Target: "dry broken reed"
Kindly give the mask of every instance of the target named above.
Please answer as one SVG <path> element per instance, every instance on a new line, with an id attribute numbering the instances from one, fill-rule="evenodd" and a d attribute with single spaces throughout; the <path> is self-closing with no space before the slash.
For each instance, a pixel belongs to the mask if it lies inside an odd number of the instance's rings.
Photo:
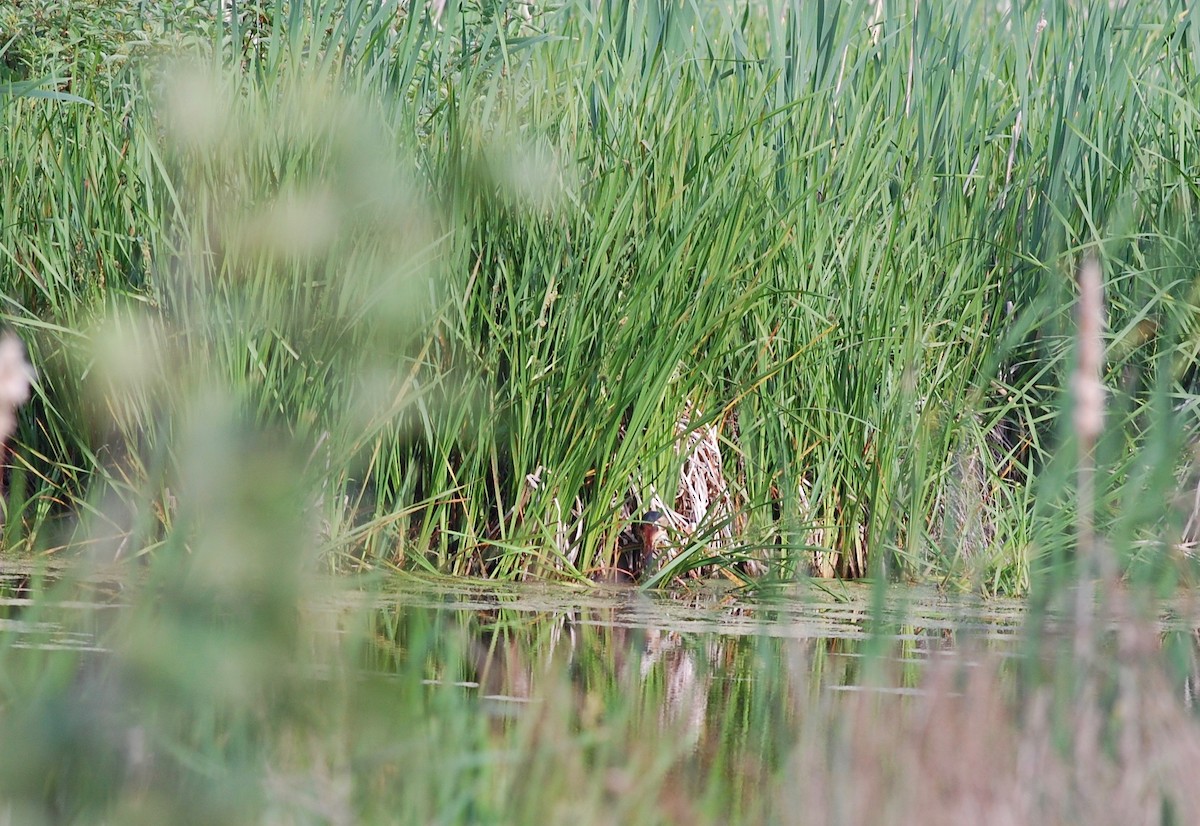
<path id="1" fill-rule="evenodd" d="M 17 409 L 28 401 L 30 397 L 31 384 L 36 375 L 27 359 L 24 346 L 20 339 L 12 332 L 5 332 L 0 338 L 0 444 L 4 444 L 15 434 L 17 423 Z"/>
<path id="2" fill-rule="evenodd" d="M 0 335 L 0 463 L 7 464 L 9 457 L 9 440 L 15 435 L 17 428 L 17 410 L 29 400 L 32 382 L 36 379 L 36 373 L 27 359 L 24 345 L 14 332 L 7 331 Z M 0 467 L 0 490 L 6 501 L 8 496 L 8 472 Z M 4 508 L 7 515 L 7 500 Z M 0 522 L 7 521 L 0 516 Z"/>
<path id="3" fill-rule="evenodd" d="M 1085 663 L 1090 662 L 1094 632 L 1092 626 L 1095 595 L 1094 579 L 1099 577 L 1106 582 L 1112 575 L 1112 565 L 1105 559 L 1106 551 L 1097 539 L 1095 525 L 1096 444 L 1103 430 L 1105 398 L 1102 376 L 1105 354 L 1103 338 L 1104 320 L 1103 275 L 1099 261 L 1092 255 L 1082 262 L 1078 278 L 1080 294 L 1077 315 L 1077 347 L 1076 366 L 1072 381 L 1074 400 L 1072 421 L 1079 451 L 1077 474 L 1078 482 L 1077 550 L 1079 578 L 1076 611 L 1076 654 Z"/>

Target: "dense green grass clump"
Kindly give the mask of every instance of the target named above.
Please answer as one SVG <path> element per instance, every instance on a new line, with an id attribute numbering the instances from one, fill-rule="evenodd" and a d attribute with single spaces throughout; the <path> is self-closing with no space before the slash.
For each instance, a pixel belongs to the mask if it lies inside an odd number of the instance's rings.
<path id="1" fill-rule="evenodd" d="M 0 271 L 10 322 L 31 340 L 43 381 L 18 444 L 9 541 L 39 548 L 62 542 L 47 517 L 71 514 L 76 539 L 106 537 L 120 553 L 191 540 L 182 436 L 219 406 L 243 426 L 300 444 L 313 515 L 336 559 L 508 577 L 587 574 L 611 564 L 629 515 L 649 501 L 676 502 L 686 431 L 719 436 L 728 506 L 700 524 L 676 571 L 706 560 L 705 537 L 729 534 L 724 558 L 762 557 L 778 577 L 806 572 L 963 577 L 989 590 L 1023 591 L 1033 570 L 1069 556 L 1071 434 L 1059 422 L 1069 374 L 1073 272 L 1087 251 L 1102 258 L 1109 301 L 1108 384 L 1115 402 L 1103 448 L 1100 520 L 1134 570 L 1173 578 L 1189 535 L 1172 493 L 1186 471 L 1195 407 L 1197 33 L 1182 3 L 1013 5 L 937 2 L 894 8 L 859 2 L 703 3 L 279 3 L 162 13 L 151 3 L 136 16 L 109 4 L 59 17 L 35 3 L 4 13 Z"/>

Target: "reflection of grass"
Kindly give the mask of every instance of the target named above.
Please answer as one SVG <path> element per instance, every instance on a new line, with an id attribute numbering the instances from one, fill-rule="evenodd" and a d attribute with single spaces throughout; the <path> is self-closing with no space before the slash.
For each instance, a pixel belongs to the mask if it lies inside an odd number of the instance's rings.
<path id="1" fill-rule="evenodd" d="M 1028 659 L 1013 659 L 1015 640 L 996 649 L 972 642 L 967 633 L 920 632 L 917 619 L 870 664 L 862 642 L 807 637 L 724 636 L 625 626 L 629 594 L 580 612 L 508 610 L 504 591 L 467 601 L 498 606 L 486 611 L 456 609 L 454 599 L 428 588 L 418 600 L 438 607 L 364 606 L 361 593 L 349 602 L 303 579 L 276 578 L 270 592 L 247 571 L 214 599 L 201 562 L 181 559 L 112 593 L 124 609 L 69 607 L 59 599 L 106 592 L 61 581 L 15 617 L 20 623 L 67 622 L 103 639 L 105 654 L 11 647 L 8 640 L 38 641 L 35 631 L 6 636 L 0 650 L 0 735 L 23 746 L 0 755 L 1 810 L 15 822 L 324 822 L 835 823 L 990 822 L 1100 823 L 1156 822 L 1164 809 L 1191 823 L 1200 811 L 1189 768 L 1200 744 L 1200 727 L 1183 701 L 1183 672 L 1162 669 L 1160 633 L 1132 616 L 1099 642 L 1110 662 L 1095 692 L 1081 692 L 1068 634 L 1046 635 Z M 1172 634 L 1190 668 L 1187 685 L 1194 683 L 1194 640 Z M 706 618 L 743 607 L 711 602 L 692 609 Z M 645 612 L 646 617 L 687 616 L 674 608 Z M 277 601 L 305 600 L 307 610 L 290 611 Z"/>

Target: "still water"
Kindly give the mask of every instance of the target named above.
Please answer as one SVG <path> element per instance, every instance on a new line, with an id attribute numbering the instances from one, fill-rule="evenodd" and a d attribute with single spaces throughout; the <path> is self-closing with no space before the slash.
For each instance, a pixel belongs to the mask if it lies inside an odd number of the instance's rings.
<path id="1" fill-rule="evenodd" d="M 1055 668 L 1066 635 L 1049 619 L 1034 635 L 1023 603 L 948 595 L 931 588 L 812 582 L 742 592 L 714 582 L 692 590 L 659 593 L 619 586 L 507 585 L 468 580 L 287 578 L 233 579 L 190 562 L 105 574 L 9 567 L 0 570 L 0 735 L 25 747 L 0 756 L 0 786 L 11 822 L 170 822 L 414 822 L 430 823 L 817 822 L 877 823 L 879 811 L 864 788 L 893 801 L 931 776 L 962 775 L 939 794 L 953 803 L 979 780 L 1031 789 L 1030 800 L 1060 799 L 1073 812 L 1075 786 L 1018 782 L 1028 749 L 1062 770 L 1051 744 L 1069 741 L 1077 724 L 1073 668 Z M 1116 686 L 1087 710 L 1119 721 L 1126 685 L 1164 721 L 1164 744 L 1194 728 L 1195 636 L 1185 621 L 1147 628 L 1145 656 L 1114 651 Z M 1166 640 L 1180 653 L 1182 668 L 1162 673 L 1156 663 Z M 894 811 L 893 822 L 910 822 L 928 806 L 915 798 Z"/>
<path id="2" fill-rule="evenodd" d="M 650 592 L 623 586 L 580 587 L 560 584 L 514 584 L 405 577 L 364 591 L 344 581 L 325 582 L 303 602 L 310 660 L 292 658 L 291 664 L 310 675 L 349 670 L 366 683 L 419 679 L 428 691 L 456 693 L 493 719 L 514 716 L 540 697 L 547 684 L 566 683 L 580 712 L 635 695 L 662 706 L 663 719 L 685 721 L 686 737 L 699 743 L 710 717 L 723 717 L 731 704 L 760 703 L 785 716 L 817 695 L 839 692 L 918 693 L 931 659 L 956 659 L 969 668 L 980 655 L 1001 662 L 1017 653 L 1025 611 L 1022 602 L 947 595 L 932 588 L 890 586 L 881 593 L 868 584 L 813 582 L 751 591 L 713 582 L 688 591 Z M 122 646 L 147 635 L 123 617 L 146 596 L 126 579 L 95 576 L 78 579 L 67 592 L 44 591 L 62 573 L 12 566 L 0 571 L 0 632 L 6 648 L 73 651 L 101 658 L 111 645 Z M 202 630 L 180 625 L 180 639 L 212 648 Z M 236 625 L 226 631 L 230 660 L 245 643 Z"/>
<path id="3" fill-rule="evenodd" d="M 944 594 L 933 588 L 889 586 L 881 595 L 868 584 L 813 582 L 753 591 L 711 583 L 687 591 L 649 592 L 622 586 L 581 587 L 556 584 L 503 584 L 472 580 L 428 580 L 408 577 L 365 592 L 340 582 L 303 608 L 327 619 L 326 633 L 344 634 L 348 615 L 366 616 L 370 630 L 362 650 L 362 674 L 379 677 L 394 673 L 410 654 L 413 625 L 435 643 L 421 643 L 429 672 L 425 685 L 462 688 L 493 704 L 527 701 L 540 675 L 553 668 L 580 675 L 605 664 L 612 679 L 626 679 L 631 668 L 641 679 L 658 669 L 671 685 L 752 679 L 755 656 L 805 657 L 805 681 L 822 690 L 906 691 L 917 685 L 931 656 L 972 656 L 977 653 L 1014 654 L 1025 615 L 1023 602 Z M 9 647 L 104 652 L 106 632 L 133 598 L 128 581 L 95 576 L 78 581 L 67 596 L 39 598 L 36 620 L 25 612 L 34 602 L 32 589 L 54 581 L 61 571 L 43 571 L 43 579 L 29 566 L 12 565 L 0 570 L 0 631 Z"/>
<path id="4" fill-rule="evenodd" d="M 586 672 L 593 661 L 612 664 L 614 678 L 635 664 L 638 678 L 660 668 L 667 683 L 709 687 L 714 682 L 753 679 L 755 657 L 804 658 L 805 680 L 824 690 L 911 691 L 918 683 L 931 656 L 957 656 L 964 651 L 1014 654 L 1025 614 L 1022 602 L 947 596 L 932 588 L 895 587 L 885 590 L 878 613 L 873 606 L 878 596 L 869 584 L 811 583 L 754 592 L 731 589 L 714 582 L 690 592 L 654 593 L 615 586 L 585 589 L 556 585 L 495 585 L 488 583 L 413 583 L 377 596 L 378 618 L 387 626 L 408 612 L 427 612 L 455 630 L 471 652 L 470 665 L 475 678 L 448 682 L 429 677 L 429 682 L 478 690 L 483 698 L 501 702 L 519 702 L 529 694 L 540 670 L 552 663 Z M 379 640 L 377 672 L 387 672 L 386 633 Z"/>

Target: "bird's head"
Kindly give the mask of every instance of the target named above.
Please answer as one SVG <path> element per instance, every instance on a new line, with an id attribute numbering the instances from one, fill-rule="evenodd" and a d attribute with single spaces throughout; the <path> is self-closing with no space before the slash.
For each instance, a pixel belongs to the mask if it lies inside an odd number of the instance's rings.
<path id="1" fill-rule="evenodd" d="M 644 514 L 637 524 L 637 532 L 641 540 L 644 552 L 648 554 L 669 544 L 670 538 L 666 526 L 666 518 L 660 511 L 652 510 Z"/>

